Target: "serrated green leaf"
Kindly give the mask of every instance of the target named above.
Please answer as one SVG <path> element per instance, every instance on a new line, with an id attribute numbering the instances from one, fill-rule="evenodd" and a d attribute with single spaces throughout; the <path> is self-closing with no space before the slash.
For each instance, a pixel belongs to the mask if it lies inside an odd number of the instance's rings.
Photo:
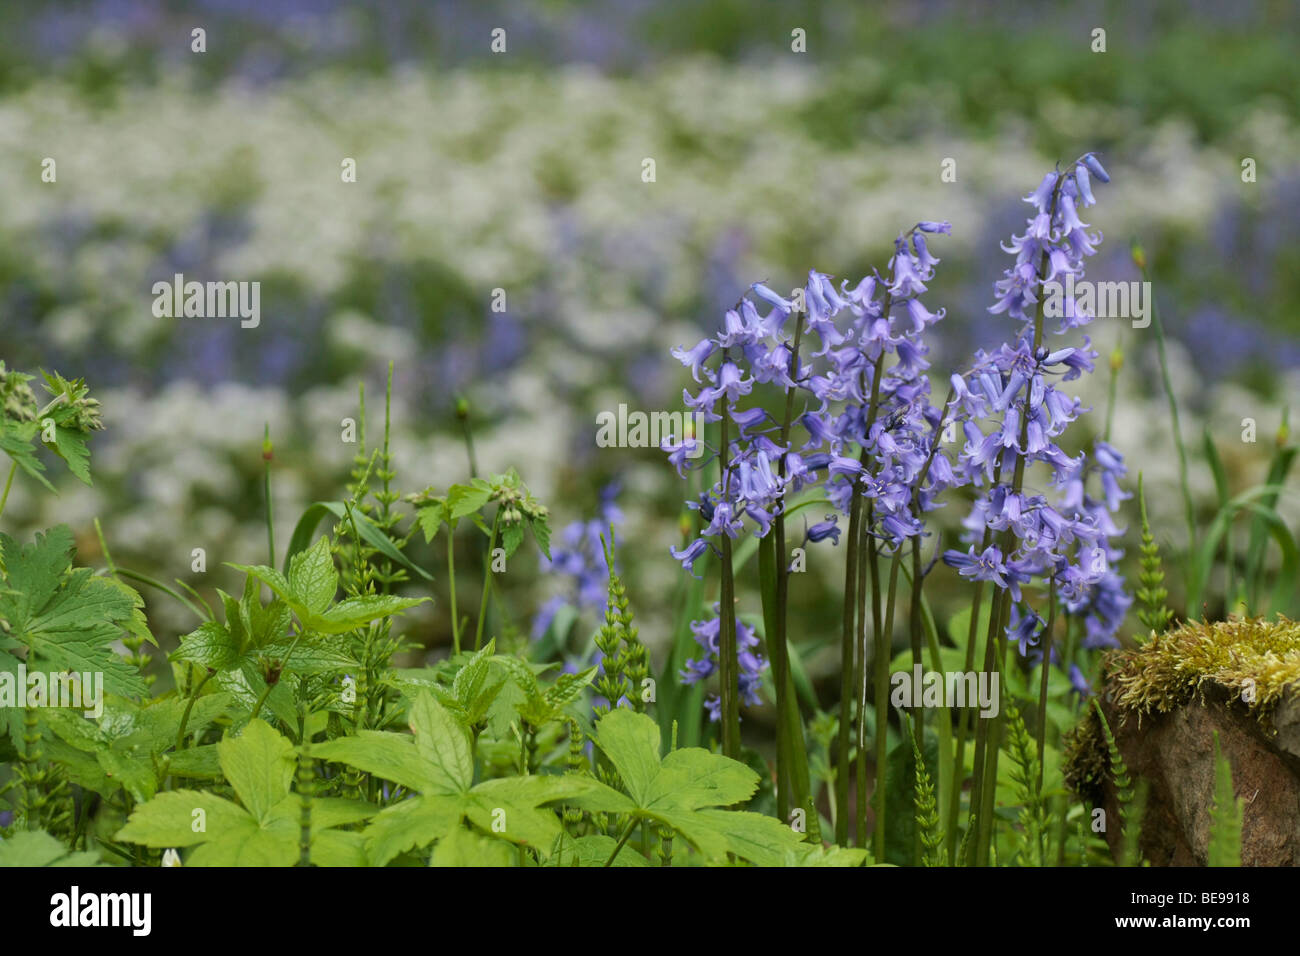
<path id="1" fill-rule="evenodd" d="M 339 577 L 330 550 L 329 538 L 321 537 L 312 547 L 293 556 L 290 561 L 287 583 L 294 596 L 311 614 L 322 614 L 333 602 L 338 586 Z"/>
<path id="2" fill-rule="evenodd" d="M 233 802 L 206 792 L 182 789 L 160 793 L 147 803 L 137 806 L 124 826 L 117 834 L 117 839 L 157 848 L 191 846 L 211 840 L 222 840 L 240 837 L 256 830 L 258 825 L 245 810 Z"/>
<path id="3" fill-rule="evenodd" d="M 449 489 L 447 497 L 447 506 L 453 519 L 458 519 L 479 511 L 489 500 L 492 492 L 491 486 L 470 485 L 454 485 Z"/>
<path id="4" fill-rule="evenodd" d="M 289 741 L 260 719 L 254 719 L 248 723 L 240 737 L 226 739 L 217 745 L 222 770 L 246 809 L 258 822 L 266 820 L 271 809 L 288 794 L 294 771 L 293 749 Z"/>
<path id="5" fill-rule="evenodd" d="M 464 811 L 459 796 L 442 795 L 417 797 L 385 808 L 370 823 L 364 832 L 368 857 L 373 865 L 382 866 L 402 853 L 429 845 L 443 838 L 454 828 L 459 826 Z"/>
<path id="6" fill-rule="evenodd" d="M 408 715 L 419 755 L 426 763 L 433 787 L 425 790 L 454 793 L 467 791 L 472 783 L 473 771 L 473 758 L 467 729 L 427 692 L 421 692 L 412 704 Z"/>
<path id="7" fill-rule="evenodd" d="M 371 621 L 401 613 L 408 609 L 431 600 L 427 597 L 415 599 L 403 598 L 392 595 L 364 595 L 340 602 L 324 614 L 312 617 L 303 624 L 323 634 L 335 634 L 357 629 Z"/>
<path id="8" fill-rule="evenodd" d="M 658 726 L 651 718 L 625 708 L 616 708 L 597 722 L 595 742 L 618 771 L 626 791 L 639 806 L 647 807 L 650 784 L 660 769 L 660 734 Z"/>
<path id="9" fill-rule="evenodd" d="M 413 740 L 406 735 L 380 731 L 363 730 L 352 736 L 312 745 L 313 757 L 346 764 L 417 792 L 438 792 L 438 781 L 418 752 Z"/>
<path id="10" fill-rule="evenodd" d="M 239 660 L 240 650 L 238 641 L 226 626 L 212 622 L 205 622 L 193 631 L 181 637 L 181 645 L 171 656 L 172 660 L 188 662 L 217 670 L 225 669 Z"/>

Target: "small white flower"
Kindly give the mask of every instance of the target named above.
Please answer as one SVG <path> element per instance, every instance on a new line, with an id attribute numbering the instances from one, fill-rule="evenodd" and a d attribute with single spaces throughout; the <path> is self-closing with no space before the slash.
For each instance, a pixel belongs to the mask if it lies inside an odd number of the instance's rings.
<path id="1" fill-rule="evenodd" d="M 161 863 L 162 867 L 181 867 L 182 865 L 178 851 L 172 847 L 164 851 Z"/>

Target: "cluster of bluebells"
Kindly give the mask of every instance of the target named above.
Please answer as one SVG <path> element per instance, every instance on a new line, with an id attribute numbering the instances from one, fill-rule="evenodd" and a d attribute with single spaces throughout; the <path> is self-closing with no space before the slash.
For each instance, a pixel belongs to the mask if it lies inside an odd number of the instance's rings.
<path id="1" fill-rule="evenodd" d="M 1035 341 L 1035 314 L 1049 282 L 1064 286 L 1066 276 L 1083 277 L 1085 258 L 1093 254 L 1102 238 L 1079 219 L 1078 207 L 1094 205 L 1091 177 L 1107 183 L 1110 177 L 1090 153 L 1067 170 L 1051 172 L 1026 200 L 1036 209 L 1025 233 L 1003 248 L 1017 257 L 994 287 L 998 300 L 990 311 L 1009 315 L 1021 323 L 1016 339 L 990 353 L 978 352 L 971 371 L 952 377 L 954 417 L 962 421 L 966 439 L 955 466 L 958 477 L 982 489 L 964 523 L 968 551 L 948 551 L 943 558 L 965 577 L 1006 589 L 1014 603 L 1008 635 L 1027 656 L 1041 632 L 1042 618 L 1024 603 L 1023 586 L 1036 579 L 1054 582 L 1062 607 L 1085 620 L 1084 648 L 1112 646 L 1130 601 L 1113 566 L 1123 554 L 1112 543 L 1120 533 L 1112 518 L 1125 496 L 1118 484 L 1125 471 L 1122 456 L 1106 442 L 1096 441 L 1091 455 L 1068 456 L 1055 441 L 1087 409 L 1057 386 L 1092 371 L 1097 357 L 1085 335 L 1082 345 L 1053 348 Z M 1053 496 L 1025 491 L 1011 480 L 1019 460 L 1025 468 L 1040 462 L 1051 470 Z M 1058 334 L 1083 327 L 1093 318 L 1075 302 L 1067 301 Z M 1093 497 L 1086 488 L 1093 475 L 1100 481 L 1101 497 Z M 1073 667 L 1070 678 L 1079 690 L 1085 690 L 1082 675 Z M 1013 544 L 1007 551 L 992 542 L 1008 534 Z"/>
<path id="2" fill-rule="evenodd" d="M 887 278 L 874 273 L 851 287 L 815 270 L 789 300 L 760 283 L 727 314 L 720 334 L 674 353 L 701 388 L 683 391 L 685 404 L 708 422 L 726 421 L 727 446 L 701 458 L 697 453 L 702 436 L 676 436 L 662 446 L 681 475 L 689 467 L 718 467 L 719 479 L 688 506 L 698 512 L 703 527 L 698 538 L 671 554 L 689 571 L 723 534 L 733 539 L 746 532 L 765 537 L 791 495 L 820 484 L 836 508 L 847 514 L 855 491 L 872 502 L 870 533 L 880 538 L 888 551 L 925 532 L 920 515 L 934 507 L 938 493 L 958 480 L 948 460 L 936 450 L 944 412 L 931 405 L 924 333 L 944 316 L 944 310 L 931 311 L 920 300 L 939 260 L 930 253 L 925 235 L 950 232 L 949 223 L 923 222 L 898 237 Z M 757 401 L 755 386 L 772 386 L 803 399 L 786 442 L 780 442 L 781 427 Z M 752 634 L 740 638 L 742 692 L 751 703 L 757 703 L 758 672 L 766 662 L 746 649 Z M 713 642 L 700 641 L 711 654 L 682 673 L 686 682 L 698 681 L 715 670 L 717 620 L 694 623 L 697 635 L 714 634 Z M 804 530 L 804 543 L 839 540 L 838 516 L 834 514 Z M 786 329 L 792 315 L 803 327 Z"/>
<path id="3" fill-rule="evenodd" d="M 707 679 L 718 669 L 720 650 L 720 607 L 715 605 L 713 618 L 691 624 L 691 630 L 697 642 L 705 652 L 703 658 L 689 660 L 680 675 L 682 682 L 688 685 Z M 752 707 L 761 703 L 759 692 L 762 671 L 768 664 L 757 650 L 760 641 L 751 628 L 738 620 L 736 624 L 738 657 L 740 666 L 739 687 L 742 699 Z M 717 694 L 706 697 L 705 707 L 713 721 L 720 720 L 721 699 Z"/>
<path id="4" fill-rule="evenodd" d="M 931 310 L 920 300 L 939 260 L 931 254 L 924 235 L 951 232 L 947 222 L 923 222 L 897 238 L 887 277 L 869 275 L 853 289 L 842 288 L 838 294 L 826 276 L 819 276 L 822 296 L 809 302 L 809 327 L 819 335 L 828 370 L 811 378 L 807 389 L 820 404 L 800 419 L 810 436 L 810 448 L 825 448 L 831 456 L 825 492 L 840 511 L 849 513 L 855 491 L 871 503 L 866 533 L 875 536 L 886 551 L 896 551 L 905 540 L 926 534 L 922 515 L 936 507 L 939 494 L 959 481 L 939 445 L 944 419 L 944 411 L 931 405 L 925 332 L 944 317 L 945 309 Z M 841 332 L 834 319 L 847 314 L 847 328 Z"/>
<path id="5" fill-rule="evenodd" d="M 562 583 L 561 590 L 549 599 L 534 617 L 531 634 L 535 641 L 545 635 L 558 611 L 565 606 L 602 615 L 606 609 L 609 573 L 601 536 L 608 538 L 611 528 L 622 525 L 623 515 L 616 502 L 620 486 L 615 482 L 607 485 L 601 490 L 596 516 L 586 521 L 575 521 L 566 526 L 552 545 L 550 559 L 542 558 L 542 571 L 559 579 Z"/>

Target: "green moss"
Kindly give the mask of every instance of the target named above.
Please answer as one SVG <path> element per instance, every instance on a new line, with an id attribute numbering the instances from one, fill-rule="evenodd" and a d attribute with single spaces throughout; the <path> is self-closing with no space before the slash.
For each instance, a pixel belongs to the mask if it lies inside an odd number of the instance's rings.
<path id="1" fill-rule="evenodd" d="M 1224 689 L 1266 726 L 1276 705 L 1288 693 L 1300 693 L 1300 624 L 1281 617 L 1277 620 L 1247 619 L 1207 624 L 1186 624 L 1175 630 L 1154 636 L 1139 648 L 1108 652 L 1102 664 L 1103 682 L 1116 707 L 1119 724 L 1134 716 L 1140 721 L 1143 716 L 1166 713 L 1198 700 L 1203 702 L 1210 686 Z M 1066 784 L 1079 796 L 1097 802 L 1110 764 L 1105 733 L 1095 708 L 1089 708 L 1062 741 Z"/>
<path id="2" fill-rule="evenodd" d="M 1102 668 L 1121 716 L 1167 713 L 1197 698 L 1203 700 L 1206 689 L 1214 684 L 1226 689 L 1264 722 L 1285 693 L 1300 690 L 1300 624 L 1280 617 L 1277 621 L 1243 619 L 1209 624 L 1189 624 L 1155 637 L 1138 649 L 1110 652 Z"/>

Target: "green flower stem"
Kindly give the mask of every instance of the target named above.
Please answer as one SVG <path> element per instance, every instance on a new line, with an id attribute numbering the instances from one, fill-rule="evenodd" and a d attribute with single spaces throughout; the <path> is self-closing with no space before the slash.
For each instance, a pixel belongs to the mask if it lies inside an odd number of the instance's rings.
<path id="1" fill-rule="evenodd" d="M 778 714 L 778 805 L 781 819 L 788 822 L 790 805 L 802 807 L 810 822 L 809 833 L 817 833 L 816 810 L 812 803 L 802 721 L 790 671 L 788 639 L 788 596 L 789 574 L 785 529 L 785 501 L 776 515 L 773 531 L 772 563 L 775 571 L 775 630 L 768 629 L 769 653 L 772 659 Z M 788 374 L 793 382 L 798 376 L 803 317 L 797 314 Z M 786 404 L 779 442 L 783 448 L 788 443 L 795 402 L 795 389 L 787 391 Z M 782 456 L 778 469 L 781 479 L 786 477 L 786 462 Z M 764 588 L 764 605 L 766 614 L 768 592 Z"/>
<path id="2" fill-rule="evenodd" d="M 271 469 L 272 446 L 269 434 L 269 421 L 264 427 L 263 457 L 264 463 L 264 494 L 266 505 L 266 524 L 268 539 L 268 551 L 269 555 L 268 566 L 276 567 L 273 519 L 273 510 L 270 473 Z"/>
<path id="3" fill-rule="evenodd" d="M 1037 719 L 1038 791 L 1042 791 L 1044 779 L 1044 766 L 1048 691 L 1051 655 L 1054 633 L 1057 605 L 1056 596 L 1057 584 L 1055 574 L 1049 581 L 1048 614 L 1042 642 L 1043 647 Z"/>
<path id="4" fill-rule="evenodd" d="M 861 522 L 862 496 L 857 493 L 855 480 L 855 488 L 851 502 L 846 550 L 844 601 L 842 619 L 840 700 L 835 785 L 835 836 L 837 844 L 844 846 L 848 844 L 849 809 L 848 800 L 850 764 L 849 760 L 852 722 L 852 703 L 855 689 L 854 652 L 857 570 Z M 867 457 L 864 449 L 862 459 Z"/>
<path id="5" fill-rule="evenodd" d="M 266 688 L 260 696 L 250 716 L 250 721 L 256 718 L 269 695 L 277 684 L 268 682 Z M 295 635 L 280 665 L 283 672 L 289 659 L 296 648 L 303 635 L 304 631 L 300 631 Z"/>
<path id="6" fill-rule="evenodd" d="M 981 780 L 976 840 L 973 848 L 976 855 L 976 865 L 985 865 L 989 858 L 989 845 L 991 841 L 1001 733 L 1004 720 L 1003 709 L 999 707 L 997 714 L 991 719 L 984 748 L 984 774 Z M 1006 655 L 1005 627 L 1009 617 L 1011 601 L 1008 591 L 1000 589 L 994 595 L 986 644 L 986 669 L 1001 673 Z M 1032 347 L 1035 355 L 1042 343 L 1046 296 L 1040 296 L 1035 314 Z M 1011 490 L 1017 496 L 1023 489 L 1026 458 L 1020 454 L 1016 459 Z M 1057 179 L 1052 193 L 1048 215 L 1051 222 L 1054 218 L 1065 176 L 1061 175 Z M 1037 275 L 1040 284 L 1044 282 L 1048 273 L 1049 255 L 1045 249 L 1041 254 Z M 1029 415 L 1022 415 L 1019 447 L 1024 448 L 1028 442 Z M 1013 532 L 1009 529 L 1000 536 L 1003 555 L 1009 554 L 1013 543 Z"/>
<path id="7" fill-rule="evenodd" d="M 902 557 L 896 553 L 890 557 L 890 570 L 883 630 L 876 633 L 875 702 L 876 727 L 875 736 L 875 819 L 873 833 L 874 856 L 878 862 L 884 862 L 885 850 L 887 787 L 886 780 L 888 729 L 888 675 L 890 644 L 894 621 L 896 585 Z M 860 739 L 859 746 L 864 747 L 865 717 L 864 713 L 859 722 Z"/>
<path id="8" fill-rule="evenodd" d="M 476 653 L 480 650 L 483 636 L 489 598 L 492 587 L 492 554 L 495 547 L 502 511 L 502 507 L 498 506 L 494 519 L 484 560 L 484 574 L 481 599 L 476 629 L 474 649 Z"/>
<path id="9" fill-rule="evenodd" d="M 741 752 L 741 742 L 739 724 L 739 670 L 732 544 L 730 536 L 724 532 L 721 536 L 720 653 L 722 747 L 724 756 L 739 760 Z M 721 418 L 721 436 L 719 456 L 721 481 L 724 497 L 728 486 L 730 412 L 724 401 Z"/>
<path id="10" fill-rule="evenodd" d="M 778 549 L 774 527 L 771 532 L 759 540 L 759 575 L 765 634 L 772 667 L 777 713 L 776 739 L 777 749 L 776 780 L 777 818 L 788 821 L 791 796 L 790 738 L 785 713 L 787 703 L 787 688 L 784 675 L 788 662 L 783 653 L 785 649 L 780 641 L 778 618 L 780 612 L 777 579 L 778 554 L 784 554 L 784 547 Z M 797 795 L 793 800 L 797 806 L 799 802 Z"/>
<path id="11" fill-rule="evenodd" d="M 879 635 L 881 631 L 879 568 L 876 540 L 869 532 L 874 522 L 874 501 L 867 501 L 867 512 L 861 531 L 861 539 L 857 545 L 859 553 L 856 601 L 857 605 L 857 658 L 855 662 L 855 684 L 858 708 L 858 741 L 856 767 L 855 833 L 857 846 L 866 846 L 867 784 L 867 761 L 865 743 L 865 716 L 869 680 L 866 623 L 866 595 L 869 578 L 872 600 L 873 626 L 872 635 Z"/>
<path id="12" fill-rule="evenodd" d="M 453 651 L 455 655 L 459 655 L 461 649 L 460 624 L 457 608 L 454 562 L 454 525 L 449 522 L 447 526 L 447 555 L 449 600 L 453 634 Z"/>
<path id="13" fill-rule="evenodd" d="M 198 698 L 204 686 L 216 672 L 210 669 L 195 688 L 187 703 L 180 722 L 177 734 L 175 750 L 179 751 L 184 749 L 185 732 L 195 702 Z"/>
<path id="14" fill-rule="evenodd" d="M 0 514 L 2 516 L 17 469 L 17 461 L 11 462 L 11 466 L 4 486 L 3 494 L 0 497 Z"/>
<path id="15" fill-rule="evenodd" d="M 629 821 L 610 856 L 605 862 L 604 867 L 610 867 L 623 847 L 627 842 L 634 830 L 638 821 L 636 817 L 632 817 Z"/>
<path id="16" fill-rule="evenodd" d="M 857 618 L 860 542 L 863 533 L 862 518 L 862 497 L 858 489 L 859 480 L 855 478 L 850 510 L 850 518 L 847 538 L 841 646 L 841 688 L 836 768 L 836 843 L 848 845 L 848 794 L 854 694 L 860 681 L 855 660 L 855 643 Z M 872 366 L 872 384 L 859 464 L 864 472 L 871 460 L 865 442 L 878 415 L 880 382 L 884 356 L 883 350 Z M 892 296 L 886 295 L 882 313 L 888 316 L 892 303 Z"/>

